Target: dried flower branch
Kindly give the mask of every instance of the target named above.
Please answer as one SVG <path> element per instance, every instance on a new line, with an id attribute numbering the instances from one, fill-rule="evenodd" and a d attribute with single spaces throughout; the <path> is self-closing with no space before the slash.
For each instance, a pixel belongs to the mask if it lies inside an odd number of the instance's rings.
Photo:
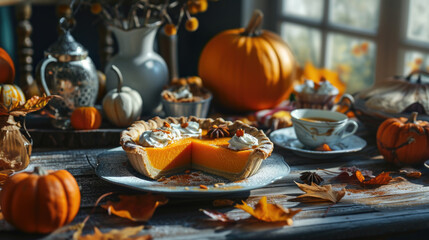
<path id="1" fill-rule="evenodd" d="M 136 28 L 156 22 L 161 21 L 165 23 L 164 29 L 167 35 L 176 35 L 178 27 L 185 18 L 186 20 L 186 29 L 189 31 L 195 31 L 198 27 L 198 20 L 194 17 L 190 16 L 192 15 L 206 11 L 208 7 L 208 0 L 122 0 L 118 1 L 112 0 L 93 0 L 89 1 L 83 1 L 82 4 L 89 5 L 92 13 L 101 17 L 106 23 L 126 30 Z M 172 17 L 178 15 L 177 20 Z"/>

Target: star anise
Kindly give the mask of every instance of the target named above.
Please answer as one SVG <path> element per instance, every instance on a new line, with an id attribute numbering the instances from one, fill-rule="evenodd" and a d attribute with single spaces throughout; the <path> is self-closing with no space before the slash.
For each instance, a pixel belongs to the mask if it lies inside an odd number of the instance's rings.
<path id="1" fill-rule="evenodd" d="M 316 173 L 314 172 L 310 172 L 306 171 L 308 172 L 302 172 L 300 178 L 303 182 L 309 185 L 311 185 L 311 183 L 314 183 L 318 185 L 325 180 Z"/>
<path id="2" fill-rule="evenodd" d="M 226 137 L 230 136 L 229 130 L 228 129 L 226 125 L 222 125 L 216 126 L 218 125 L 214 125 L 208 130 L 207 135 L 208 136 L 212 139 L 217 138 Z"/>

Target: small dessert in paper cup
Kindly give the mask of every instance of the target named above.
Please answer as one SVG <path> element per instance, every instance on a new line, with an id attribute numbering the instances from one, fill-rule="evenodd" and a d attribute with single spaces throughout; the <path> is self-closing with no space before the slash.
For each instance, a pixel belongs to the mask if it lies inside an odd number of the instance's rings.
<path id="1" fill-rule="evenodd" d="M 194 116 L 202 118 L 205 118 L 207 115 L 212 97 L 210 91 L 203 87 L 201 78 L 197 77 L 190 77 L 186 78 L 181 78 L 173 80 L 169 86 L 161 93 L 162 99 L 163 109 L 166 115 L 167 116 L 178 117 L 183 116 L 187 117 L 190 116 Z"/>
<path id="2" fill-rule="evenodd" d="M 306 80 L 303 84 L 295 86 L 294 90 L 296 97 L 297 107 L 300 108 L 326 109 L 329 110 L 334 106 L 336 97 L 339 93 L 339 90 L 326 80 L 321 80 L 318 84 L 310 80 Z"/>

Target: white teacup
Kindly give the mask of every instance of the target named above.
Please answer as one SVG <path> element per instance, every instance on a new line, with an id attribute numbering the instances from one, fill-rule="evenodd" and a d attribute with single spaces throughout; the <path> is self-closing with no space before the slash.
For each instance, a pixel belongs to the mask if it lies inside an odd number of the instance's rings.
<path id="1" fill-rule="evenodd" d="M 299 141 L 309 148 L 315 148 L 323 144 L 327 144 L 331 146 L 341 141 L 341 139 L 354 134 L 358 128 L 358 125 L 356 121 L 348 119 L 348 117 L 344 114 L 337 112 L 325 110 L 307 109 L 296 109 L 291 112 L 292 121 L 295 132 Z M 347 131 L 349 125 L 353 127 L 351 131 Z"/>

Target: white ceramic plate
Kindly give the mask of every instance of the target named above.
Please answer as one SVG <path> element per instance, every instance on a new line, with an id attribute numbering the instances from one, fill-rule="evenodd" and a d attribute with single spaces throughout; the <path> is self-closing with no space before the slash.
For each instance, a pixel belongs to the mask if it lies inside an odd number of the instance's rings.
<path id="1" fill-rule="evenodd" d="M 325 159 L 337 157 L 345 154 L 352 153 L 359 151 L 366 146 L 366 141 L 358 136 L 353 135 L 342 139 L 340 143 L 330 146 L 333 151 L 316 151 L 304 148 L 304 146 L 297 138 L 293 127 L 288 127 L 290 128 L 285 128 L 274 131 L 270 134 L 270 138 L 275 144 L 284 148 L 293 151 L 297 155 L 302 156 L 307 158 L 318 159 Z"/>
<path id="2" fill-rule="evenodd" d="M 257 173 L 244 180 L 233 182 L 223 178 L 200 172 L 190 173 L 176 176 L 178 180 L 160 182 L 146 177 L 135 171 L 129 163 L 126 155 L 122 148 L 118 147 L 105 152 L 97 156 L 98 164 L 95 171 L 100 178 L 111 183 L 138 190 L 159 193 L 176 197 L 207 196 L 238 193 L 239 192 L 247 192 L 253 189 L 260 188 L 285 177 L 290 173 L 290 168 L 281 155 L 277 154 L 273 154 L 268 158 L 262 162 L 261 166 Z M 214 188 L 215 183 L 225 183 L 225 185 Z M 207 190 L 199 188 L 201 184 L 208 187 Z"/>

